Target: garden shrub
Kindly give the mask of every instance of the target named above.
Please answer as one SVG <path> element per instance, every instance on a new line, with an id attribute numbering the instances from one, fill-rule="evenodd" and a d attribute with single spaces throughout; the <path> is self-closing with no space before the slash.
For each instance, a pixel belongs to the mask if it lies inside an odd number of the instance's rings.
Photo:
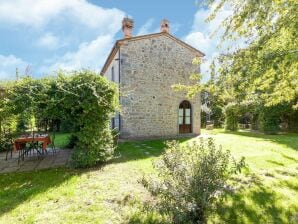
<path id="1" fill-rule="evenodd" d="M 221 128 L 223 122 L 222 122 L 224 117 L 223 110 L 221 106 L 213 105 L 214 106 L 210 109 L 212 109 L 211 118 L 211 119 L 214 123 L 214 127 L 219 128 Z"/>
<path id="2" fill-rule="evenodd" d="M 206 127 L 208 113 L 210 113 L 210 120 L 216 128 L 221 128 L 224 120 L 224 117 L 223 104 L 219 98 L 219 96 L 213 93 L 206 91 L 202 91 L 201 94 L 201 102 L 202 106 L 201 115 L 201 127 L 204 128 Z"/>
<path id="3" fill-rule="evenodd" d="M 114 146 L 116 147 L 118 144 L 120 133 L 118 129 L 114 129 L 112 130 L 113 142 Z"/>
<path id="4" fill-rule="evenodd" d="M 208 215 L 213 211 L 216 206 L 216 202 L 223 198 L 224 193 L 229 189 L 228 180 L 232 175 L 240 171 L 245 165 L 243 157 L 238 163 L 232 158 L 229 151 L 223 151 L 220 147 L 216 147 L 213 139 L 204 140 L 201 138 L 199 143 L 196 142 L 186 145 L 179 144 L 177 141 L 167 142 L 166 151 L 158 161 L 154 164 L 158 177 L 143 178 L 142 183 L 157 199 L 157 205 L 161 212 L 172 217 L 172 222 L 177 223 L 206 223 Z"/>
<path id="5" fill-rule="evenodd" d="M 225 129 L 231 131 L 237 131 L 238 129 L 239 111 L 239 105 L 230 103 L 225 108 Z"/>
<path id="6" fill-rule="evenodd" d="M 282 114 L 283 115 L 290 111 L 290 105 L 285 104 L 281 104 L 279 105 L 268 107 L 261 107 L 259 110 L 259 125 L 260 131 L 261 131 L 267 134 L 277 134 L 280 129 L 279 124 L 280 126 Z"/>
<path id="7" fill-rule="evenodd" d="M 0 152 L 3 151 L 9 150 L 12 146 L 12 137 L 10 133 L 0 132 Z"/>
<path id="8" fill-rule="evenodd" d="M 63 121 L 65 126 L 70 129 L 74 136 L 72 143 L 74 147 L 73 160 L 74 167 L 88 167 L 107 160 L 113 155 L 114 146 L 113 141 L 113 137 L 109 125 L 111 117 L 118 108 L 118 102 L 117 89 L 116 85 L 92 71 L 84 70 L 65 74 L 62 70 L 56 77 L 50 77 L 39 79 L 34 79 L 27 77 L 18 80 L 12 84 L 7 94 L 7 102 L 8 112 L 21 119 L 22 122 L 18 122 L 17 129 L 24 131 L 29 125 L 32 129 L 37 124 L 47 129 L 52 130 L 55 125 L 55 132 Z M 0 121 L 2 121 L 2 111 L 0 107 Z M 30 125 L 26 124 L 25 121 L 30 121 Z"/>
<path id="9" fill-rule="evenodd" d="M 77 139 L 72 157 L 74 166 L 77 167 L 87 167 L 95 165 L 100 162 L 103 162 L 112 157 L 114 150 L 113 137 L 110 128 L 110 121 L 111 117 L 116 110 L 118 105 L 117 89 L 115 85 L 103 77 L 91 71 L 85 70 L 76 72 L 69 77 L 63 76 L 59 76 L 58 81 L 59 91 L 63 91 L 63 97 L 64 109 L 68 118 L 70 118 L 75 126 L 75 132 L 74 134 Z"/>
<path id="10" fill-rule="evenodd" d="M 0 153 L 2 151 L 6 151 L 7 142 L 5 136 L 3 132 L 0 132 Z"/>
<path id="11" fill-rule="evenodd" d="M 265 109 L 259 114 L 259 127 L 260 131 L 261 131 L 267 134 L 276 134 L 279 130 L 279 116 L 275 116 L 277 115 L 273 113 L 271 115 L 270 110 L 266 109 Z"/>
<path id="12" fill-rule="evenodd" d="M 254 130 L 258 130 L 259 128 L 259 114 L 257 113 L 253 113 L 251 119 L 251 129 Z"/>
<path id="13" fill-rule="evenodd" d="M 298 132 L 298 110 L 292 110 L 289 116 L 289 130 L 291 131 Z"/>
<path id="14" fill-rule="evenodd" d="M 201 111 L 201 128 L 206 128 L 207 119 L 206 116 L 207 118 L 207 113 L 205 111 Z"/>
<path id="15" fill-rule="evenodd" d="M 68 142 L 66 148 L 73 149 L 75 146 L 78 140 L 77 136 L 73 134 L 71 134 L 68 138 Z"/>

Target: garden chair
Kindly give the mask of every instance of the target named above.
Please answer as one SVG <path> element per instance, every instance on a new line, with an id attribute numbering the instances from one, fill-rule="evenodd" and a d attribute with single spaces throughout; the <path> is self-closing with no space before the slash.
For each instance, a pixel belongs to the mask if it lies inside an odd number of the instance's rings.
<path id="1" fill-rule="evenodd" d="M 5 160 L 9 159 L 8 158 L 8 155 L 10 151 L 10 158 L 12 158 L 12 155 L 14 148 L 13 149 L 14 144 L 12 139 L 11 141 L 7 142 L 5 146 L 6 153 L 6 157 Z"/>
<path id="2" fill-rule="evenodd" d="M 26 143 L 21 143 L 23 144 L 18 144 L 22 147 L 18 149 L 18 165 L 21 159 L 24 161 L 24 157 L 26 150 Z"/>
<path id="3" fill-rule="evenodd" d="M 45 133 L 41 133 L 41 135 L 45 135 L 49 136 L 49 137 L 51 141 L 50 146 L 51 144 L 53 154 L 56 153 L 55 144 L 54 145 L 55 137 L 55 133 L 54 131 L 52 135 L 47 132 L 43 132 Z M 43 143 L 39 143 L 38 146 L 39 149 L 42 150 L 42 155 L 44 152 L 42 149 L 43 145 Z M 49 151 L 45 150 L 45 153 L 48 154 L 48 152 Z M 36 137 L 39 137 L 39 135 L 36 135 Z"/>
<path id="4" fill-rule="evenodd" d="M 52 152 L 54 155 L 57 151 L 56 152 L 55 141 L 55 132 L 54 130 L 51 136 L 51 142 L 52 148 Z"/>
<path id="5" fill-rule="evenodd" d="M 33 153 L 34 156 L 35 150 L 38 157 L 39 158 L 43 158 L 42 144 L 38 143 L 40 142 L 35 141 L 35 139 L 37 136 L 37 134 L 33 132 L 32 135 L 32 140 L 33 141 L 22 144 L 21 145 L 20 143 L 21 147 L 18 151 L 19 151 L 18 164 L 22 158 L 23 162 L 26 155 L 27 157 Z"/>
<path id="6" fill-rule="evenodd" d="M 14 150 L 14 140 L 9 134 L 6 138 L 5 143 L 6 156 L 5 160 L 7 161 L 8 157 L 9 152 L 10 154 L 10 158 L 12 158 L 12 154 Z M 24 160 L 24 157 L 26 145 L 24 142 L 24 144 L 20 144 L 21 146 L 21 147 L 18 151 L 18 162 L 19 164 L 21 158 L 22 159 Z"/>
<path id="7" fill-rule="evenodd" d="M 43 157 L 44 153 L 44 151 L 42 149 L 42 143 L 34 140 L 36 139 L 34 138 L 39 137 L 39 134 L 35 133 L 34 132 L 33 130 L 33 138 L 31 144 L 30 142 L 30 146 L 33 151 L 34 154 L 34 149 L 37 153 L 37 155 Z M 46 155 L 47 154 L 47 150 L 45 150 Z"/>
<path id="8" fill-rule="evenodd" d="M 9 152 L 10 152 L 11 155 L 10 155 L 12 159 L 12 154 L 13 150 L 14 142 L 11 134 L 10 131 L 7 132 L 4 130 L 2 138 L 1 137 L 2 141 L 0 143 L 0 147 L 5 150 L 6 150 L 6 156 L 5 160 L 7 160 Z"/>

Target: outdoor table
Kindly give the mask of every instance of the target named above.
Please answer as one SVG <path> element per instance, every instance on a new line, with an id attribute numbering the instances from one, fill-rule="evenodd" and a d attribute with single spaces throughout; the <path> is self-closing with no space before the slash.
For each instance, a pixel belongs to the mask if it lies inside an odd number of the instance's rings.
<path id="1" fill-rule="evenodd" d="M 46 149 L 47 145 L 51 143 L 51 139 L 50 139 L 49 135 L 45 135 L 41 136 L 36 136 L 20 137 L 16 139 L 15 138 L 14 145 L 14 151 L 21 150 L 23 145 L 30 142 L 42 142 L 42 150 L 45 151 L 46 151 Z"/>

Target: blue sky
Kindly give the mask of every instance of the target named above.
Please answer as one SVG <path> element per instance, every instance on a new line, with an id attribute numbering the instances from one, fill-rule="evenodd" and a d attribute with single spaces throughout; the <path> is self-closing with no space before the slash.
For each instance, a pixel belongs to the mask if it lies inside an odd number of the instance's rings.
<path id="1" fill-rule="evenodd" d="M 166 18 L 170 21 L 172 34 L 207 54 L 206 60 L 201 69 L 205 72 L 212 57 L 218 53 L 216 46 L 218 42 L 218 37 L 210 38 L 209 34 L 219 25 L 222 18 L 229 14 L 229 10 L 224 10 L 217 19 L 210 24 L 203 22 L 210 10 L 204 8 L 200 8 L 195 0 L 181 1 L 159 0 L 144 1 L 130 0 L 69 0 L 65 1 L 59 0 L 0 0 L 0 80 L 11 79 L 15 78 L 16 66 L 22 75 L 28 65 L 30 68 L 29 72 L 33 77 L 38 77 L 53 73 L 56 69 L 63 69 L 70 70 L 74 69 L 87 68 L 99 71 L 115 41 L 122 38 L 121 23 L 122 18 L 127 15 L 135 20 L 134 35 L 139 35 L 158 32 L 161 19 Z"/>

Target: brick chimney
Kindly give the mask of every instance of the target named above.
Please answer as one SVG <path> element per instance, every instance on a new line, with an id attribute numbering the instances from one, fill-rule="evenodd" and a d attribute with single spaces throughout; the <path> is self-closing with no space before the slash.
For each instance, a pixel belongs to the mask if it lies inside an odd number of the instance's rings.
<path id="1" fill-rule="evenodd" d="M 127 38 L 131 38 L 132 36 L 132 32 L 134 25 L 134 21 L 131 19 L 127 17 L 125 17 L 124 19 L 123 17 L 122 24 L 122 30 L 124 34 L 124 37 Z"/>
<path id="2" fill-rule="evenodd" d="M 169 21 L 167 19 L 163 19 L 161 22 L 161 32 L 164 32 L 169 33 L 170 31 Z"/>

